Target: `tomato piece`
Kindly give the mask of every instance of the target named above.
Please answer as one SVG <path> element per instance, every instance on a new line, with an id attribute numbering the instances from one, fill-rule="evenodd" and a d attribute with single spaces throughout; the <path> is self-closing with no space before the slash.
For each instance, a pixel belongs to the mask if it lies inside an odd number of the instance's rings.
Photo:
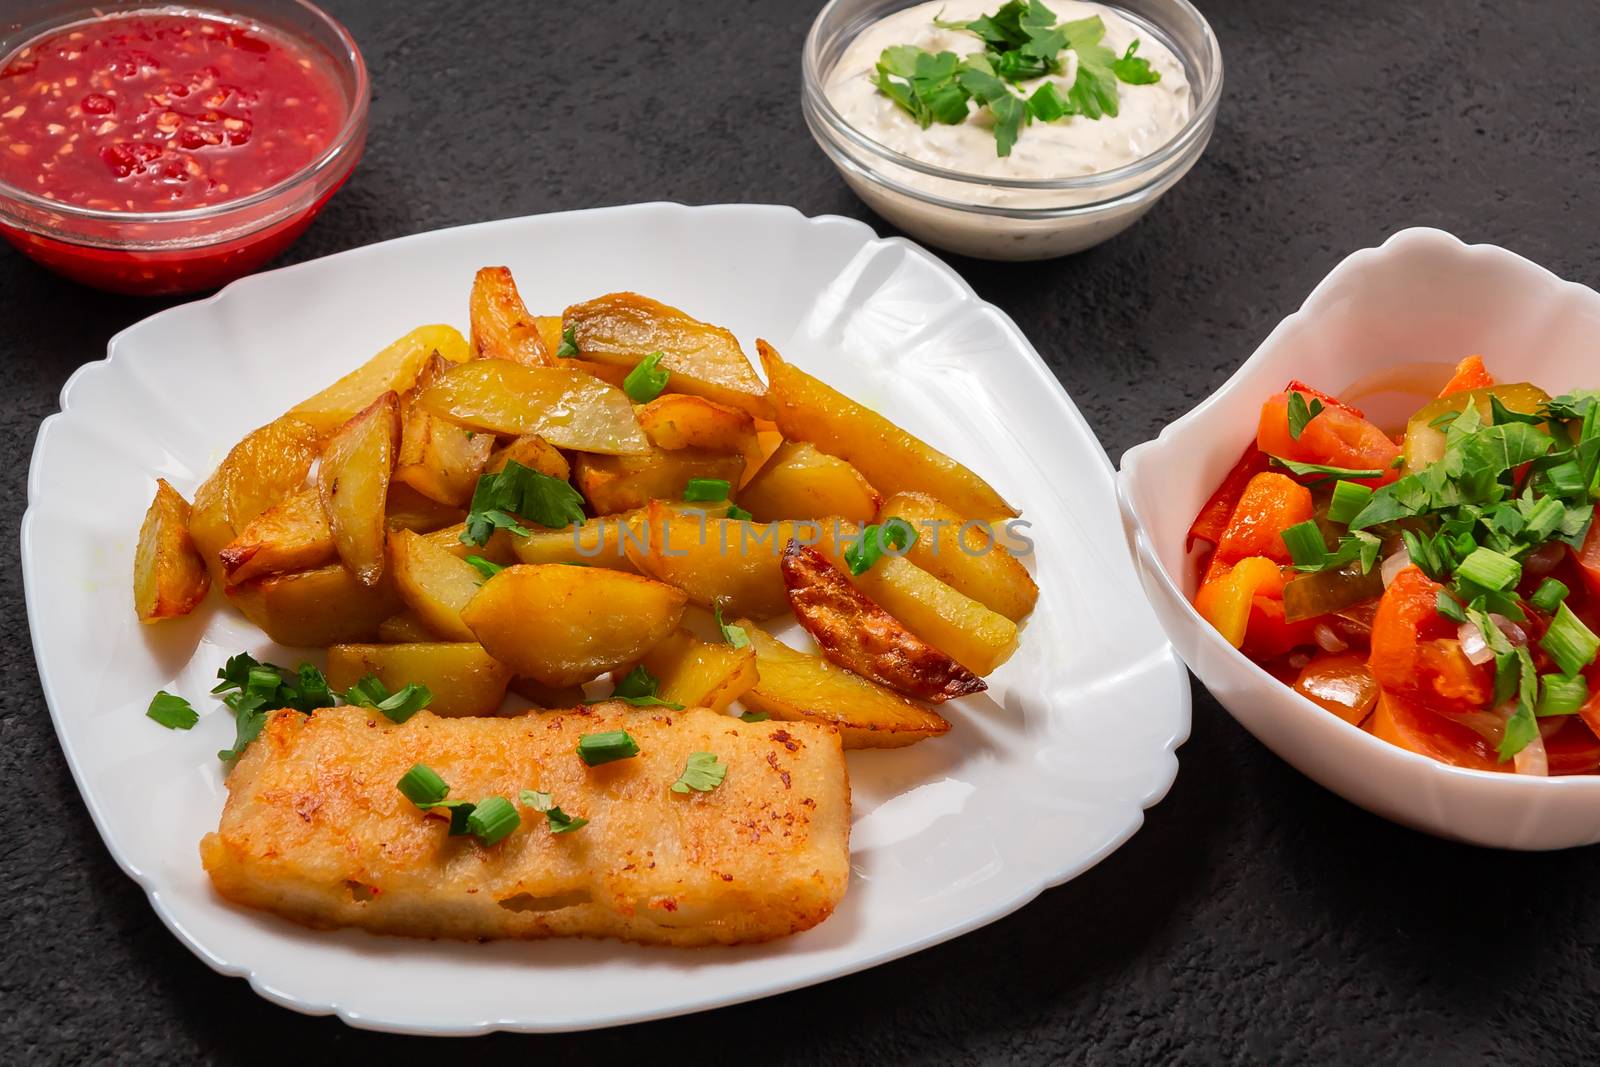
<path id="1" fill-rule="evenodd" d="M 1481 710 L 1493 699 L 1493 663 L 1473 664 L 1462 651 L 1455 624 L 1437 614 L 1437 594 L 1442 587 L 1428 578 L 1415 565 L 1402 571 L 1383 594 L 1373 621 L 1369 667 L 1383 690 L 1449 713 Z"/>
<path id="2" fill-rule="evenodd" d="M 1291 558 L 1281 536 L 1283 531 L 1313 517 L 1313 502 L 1309 490 L 1284 474 L 1265 472 L 1254 475 L 1249 481 L 1217 545 L 1207 577 L 1224 572 L 1239 561 L 1249 557 L 1265 557 L 1281 565 L 1290 564 Z"/>
<path id="3" fill-rule="evenodd" d="M 1397 694 L 1381 690 L 1371 720 L 1371 729 L 1374 735 L 1396 746 L 1454 766 L 1490 771 L 1504 770 L 1512 764 L 1501 765 L 1493 746 L 1476 732 Z"/>
<path id="4" fill-rule="evenodd" d="M 1394 465 L 1400 454 L 1400 447 L 1379 428 L 1342 405 L 1328 405 L 1306 424 L 1298 438 L 1291 437 L 1288 421 L 1288 392 L 1274 395 L 1263 404 L 1258 425 L 1257 445 L 1265 453 L 1296 462 L 1329 465 L 1349 469 L 1376 469 L 1383 473 L 1377 478 L 1361 480 L 1363 485 L 1378 486 L 1397 480 L 1399 473 Z"/>
<path id="5" fill-rule="evenodd" d="M 1185 549 L 1192 548 L 1196 541 L 1203 540 L 1215 545 L 1219 542 L 1249 482 L 1255 475 L 1267 471 L 1269 463 L 1266 456 L 1253 442 L 1229 472 L 1196 518 L 1189 531 Z"/>
<path id="6" fill-rule="evenodd" d="M 1363 411 L 1327 393 L 1310 386 L 1297 379 L 1289 382 L 1282 391 L 1286 394 L 1292 392 L 1299 392 L 1305 395 L 1309 400 L 1313 398 L 1323 401 L 1325 406 L 1334 406 L 1339 407 L 1358 417 L 1363 417 Z"/>
<path id="7" fill-rule="evenodd" d="M 1287 621 L 1279 582 L 1277 595 L 1270 595 L 1265 588 L 1253 598 L 1241 650 L 1252 659 L 1259 661 L 1271 660 L 1286 654 L 1296 648 L 1315 644 L 1315 620 Z"/>
<path id="8" fill-rule="evenodd" d="M 1293 687 L 1299 693 L 1353 725 L 1360 725 L 1372 710 L 1378 698 L 1379 687 L 1366 661 L 1366 656 L 1359 652 L 1318 654 L 1301 672 Z"/>
<path id="9" fill-rule="evenodd" d="M 1549 775 L 1589 774 L 1600 768 L 1600 741 L 1586 719 L 1569 715 L 1554 732 L 1544 738 Z"/>
<path id="10" fill-rule="evenodd" d="M 1451 378 L 1439 393 L 1440 398 L 1451 394 L 1478 389 L 1493 388 L 1497 383 L 1487 370 L 1481 356 L 1475 354 L 1467 357 L 1458 363 Z"/>
<path id="11" fill-rule="evenodd" d="M 1581 548 L 1572 552 L 1572 557 L 1577 566 L 1584 589 L 1590 597 L 1600 598 L 1600 522 L 1592 522 Z"/>

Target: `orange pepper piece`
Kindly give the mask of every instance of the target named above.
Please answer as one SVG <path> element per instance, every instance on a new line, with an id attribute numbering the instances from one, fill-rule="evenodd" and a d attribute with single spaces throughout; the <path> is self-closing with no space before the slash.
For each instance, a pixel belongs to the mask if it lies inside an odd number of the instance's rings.
<path id="1" fill-rule="evenodd" d="M 1247 557 L 1262 556 L 1283 565 L 1290 563 L 1291 558 L 1281 536 L 1283 531 L 1313 517 L 1313 505 L 1310 491 L 1285 474 L 1264 471 L 1251 477 L 1217 545 L 1208 575 L 1224 573 L 1230 567 Z"/>
<path id="2" fill-rule="evenodd" d="M 1279 565 L 1272 559 L 1255 556 L 1239 560 L 1225 573 L 1207 580 L 1197 592 L 1194 603 L 1197 611 L 1235 648 L 1243 646 L 1257 592 L 1263 589 L 1281 588 L 1282 580 Z"/>
<path id="3" fill-rule="evenodd" d="M 1439 397 L 1449 396 L 1455 393 L 1496 386 L 1497 382 L 1487 370 L 1481 356 L 1475 354 L 1467 357 L 1458 363 L 1451 378 L 1440 392 Z"/>

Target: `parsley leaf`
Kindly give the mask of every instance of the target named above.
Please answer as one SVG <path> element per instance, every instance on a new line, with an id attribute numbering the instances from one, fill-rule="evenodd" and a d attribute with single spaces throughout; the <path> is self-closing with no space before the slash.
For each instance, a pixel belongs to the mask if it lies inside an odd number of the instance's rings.
<path id="1" fill-rule="evenodd" d="M 477 555 L 468 555 L 464 560 L 481 573 L 485 579 L 491 578 L 506 568 L 503 566 Z"/>
<path id="2" fill-rule="evenodd" d="M 714 606 L 715 619 L 724 640 L 735 649 L 743 648 L 749 645 L 749 639 L 747 633 L 742 627 L 726 623 L 723 618 L 721 604 L 719 603 Z"/>
<path id="3" fill-rule="evenodd" d="M 659 681 L 642 665 L 637 665 L 616 686 L 611 698 L 639 706 L 663 706 L 673 710 L 683 710 L 683 705 L 664 700 L 657 696 Z"/>
<path id="4" fill-rule="evenodd" d="M 1288 428 L 1291 439 L 1298 440 L 1308 424 L 1325 409 L 1321 398 L 1313 398 L 1308 405 L 1305 396 L 1296 390 L 1289 393 L 1287 412 Z"/>
<path id="5" fill-rule="evenodd" d="M 218 672 L 219 684 L 212 690 L 235 715 L 236 737 L 232 748 L 219 751 L 218 758 L 225 762 L 234 762 L 259 734 L 272 710 L 286 708 L 306 713 L 335 704 L 324 675 L 311 664 L 301 664 L 291 682 L 285 669 L 272 664 L 259 662 L 248 653 L 242 652 L 230 658 Z"/>
<path id="6" fill-rule="evenodd" d="M 546 528 L 564 528 L 585 520 L 582 497 L 566 482 L 526 467 L 514 460 L 510 460 L 499 473 L 481 475 L 473 495 L 464 529 L 460 538 L 464 544 L 485 545 L 495 529 L 506 529 L 520 536 L 527 536 L 531 533 L 519 523 L 519 516 Z"/>
<path id="7" fill-rule="evenodd" d="M 728 765 L 719 762 L 715 754 L 708 752 L 694 752 L 688 757 L 685 768 L 680 777 L 669 787 L 674 792 L 686 794 L 692 790 L 709 793 L 722 783 L 727 773 Z"/>
<path id="8" fill-rule="evenodd" d="M 519 794 L 520 802 L 534 810 L 545 814 L 550 831 L 554 834 L 568 833 L 587 825 L 588 819 L 581 817 L 569 816 L 558 806 L 554 805 L 550 793 L 524 789 Z"/>
<path id="9" fill-rule="evenodd" d="M 1141 42 L 1134 40 L 1128 47 L 1124 54 L 1111 65 L 1118 79 L 1126 83 L 1138 85 L 1160 82 L 1161 74 L 1152 69 L 1148 60 L 1134 56 Z"/>
<path id="10" fill-rule="evenodd" d="M 157 692 L 148 705 L 146 716 L 168 729 L 188 730 L 197 723 L 199 717 L 187 700 L 162 690 Z"/>

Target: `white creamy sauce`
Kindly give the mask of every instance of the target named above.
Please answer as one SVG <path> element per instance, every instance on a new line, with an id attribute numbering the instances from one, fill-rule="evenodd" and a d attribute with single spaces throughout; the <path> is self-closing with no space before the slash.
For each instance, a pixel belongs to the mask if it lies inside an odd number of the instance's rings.
<path id="1" fill-rule="evenodd" d="M 899 11 L 868 27 L 853 41 L 828 76 L 826 96 L 848 124 L 874 140 L 916 160 L 966 174 L 1017 179 L 1056 179 L 1101 173 L 1141 159 L 1160 148 L 1184 127 L 1195 107 L 1183 65 L 1167 47 L 1107 6 L 1076 0 L 1046 0 L 1060 23 L 1099 15 L 1107 28 L 1103 43 L 1120 56 L 1136 38 L 1139 52 L 1162 77 L 1154 84 L 1134 85 L 1118 81 L 1119 115 L 1096 120 L 1074 115 L 1051 123 L 1035 121 L 1024 127 L 1009 157 L 999 157 L 988 109 L 975 107 L 969 120 L 957 125 L 934 124 L 925 129 L 875 87 L 876 65 L 884 48 L 907 44 L 935 53 L 948 50 L 962 56 L 984 51 L 983 41 L 967 31 L 936 28 L 934 19 L 967 21 L 995 11 L 1003 0 L 935 0 Z M 1077 75 L 1076 53 L 1066 50 L 1062 73 L 1016 85 L 1027 96 L 1047 80 L 1055 83 L 1063 98 Z M 901 179 L 934 191 L 941 180 L 906 171 Z M 1003 205 L 1016 194 L 988 189 L 975 199 Z"/>

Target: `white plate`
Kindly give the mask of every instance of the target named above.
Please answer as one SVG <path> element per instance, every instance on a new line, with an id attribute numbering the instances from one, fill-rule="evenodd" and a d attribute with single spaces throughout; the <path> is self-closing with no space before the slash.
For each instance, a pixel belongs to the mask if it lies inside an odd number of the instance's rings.
<path id="1" fill-rule="evenodd" d="M 146 890 L 159 917 L 204 960 L 282 1005 L 377 1029 L 436 1034 L 570 1030 L 656 1018 L 748 1000 L 870 967 L 989 923 L 1088 868 L 1127 839 L 1171 784 L 1189 724 L 1189 681 L 1144 603 L 1118 526 L 1110 463 L 1072 403 L 1013 322 L 922 249 L 843 218 L 808 219 L 785 207 L 650 204 L 493 222 L 390 241 L 236 282 L 211 299 L 161 312 L 112 339 L 108 360 L 84 366 L 63 389 L 62 412 L 43 423 L 35 449 L 21 543 L 29 617 L 45 695 L 72 772 L 114 858 Z M 686 951 L 587 941 L 462 944 L 313 931 L 228 905 L 213 894 L 198 861 L 197 840 L 216 825 L 225 790 L 216 752 L 233 738 L 229 714 L 209 710 L 192 732 L 167 732 L 142 715 L 152 692 L 164 687 L 209 708 L 205 695 L 226 655 L 243 648 L 295 662 L 229 608 L 208 607 L 187 621 L 141 628 L 131 612 L 130 573 L 136 531 L 159 475 L 189 495 L 235 440 L 422 322 L 464 323 L 468 288 L 476 267 L 506 263 L 533 309 L 547 312 L 609 290 L 636 289 L 733 329 L 748 348 L 762 335 L 789 358 L 979 470 L 1032 521 L 1042 596 L 1016 656 L 992 678 L 989 695 L 951 708 L 952 733 L 909 749 L 849 756 L 855 803 L 851 885 L 839 912 L 812 932 L 763 946 Z"/>

